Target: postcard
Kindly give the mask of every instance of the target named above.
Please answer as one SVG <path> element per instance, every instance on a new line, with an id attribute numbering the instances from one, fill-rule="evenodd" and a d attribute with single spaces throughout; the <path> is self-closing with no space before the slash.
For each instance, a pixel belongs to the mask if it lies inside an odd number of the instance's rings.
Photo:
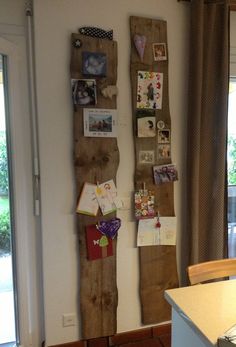
<path id="1" fill-rule="evenodd" d="M 156 185 L 160 184 L 178 180 L 178 173 L 175 165 L 173 164 L 169 164 L 165 165 L 155 166 L 153 167 L 154 179 Z"/>
<path id="2" fill-rule="evenodd" d="M 103 215 L 106 215 L 115 211 L 122 206 L 122 204 L 117 195 L 117 190 L 115 184 L 113 180 L 109 180 L 97 186 L 95 192 L 99 206 Z"/>
<path id="3" fill-rule="evenodd" d="M 89 137 L 117 137 L 117 111 L 113 109 L 92 109 L 86 108 L 83 110 L 84 114 L 84 136 Z"/>
<path id="4" fill-rule="evenodd" d="M 107 68 L 107 59 L 106 54 L 102 53 L 94 52 L 82 52 L 82 69 L 83 75 L 87 75 L 100 77 L 104 77 L 106 76 Z"/>
<path id="5" fill-rule="evenodd" d="M 160 227 L 156 226 L 157 222 L 157 218 L 147 219 L 143 219 L 139 220 L 138 228 L 137 245 L 138 247 L 143 246 L 163 245 L 167 245 L 171 246 L 176 244 L 176 217 L 159 217 Z"/>
<path id="6" fill-rule="evenodd" d="M 138 71 L 137 95 L 137 108 L 150 109 L 162 109 L 162 100 L 163 80 L 163 73 L 156 72 L 142 71 Z"/>
<path id="7" fill-rule="evenodd" d="M 135 197 L 134 195 L 135 203 L 135 218 L 137 219 L 152 218 L 156 215 L 155 208 L 155 199 L 154 192 L 146 189 L 142 189 L 140 190 L 135 192 Z"/>
<path id="8" fill-rule="evenodd" d="M 94 216 L 96 216 L 98 211 L 99 206 L 98 203 L 95 193 L 96 185 L 88 183 L 84 183 L 84 184 L 79 200 L 76 211 L 78 213 Z"/>
<path id="9" fill-rule="evenodd" d="M 96 80 L 90 79 L 73 79 L 71 80 L 72 88 L 72 95 L 73 103 L 77 105 L 86 106 L 95 106 L 97 102 L 96 87 Z"/>

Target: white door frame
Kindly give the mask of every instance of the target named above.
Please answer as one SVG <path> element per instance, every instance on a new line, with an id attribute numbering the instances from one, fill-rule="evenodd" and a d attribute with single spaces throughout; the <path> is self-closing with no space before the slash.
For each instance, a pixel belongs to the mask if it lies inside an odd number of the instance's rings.
<path id="1" fill-rule="evenodd" d="M 43 319 L 40 307 L 43 307 L 42 302 L 42 284 L 40 279 L 41 259 L 40 260 L 41 251 L 40 236 L 39 238 L 40 229 L 38 225 L 40 221 L 34 216 L 34 210 L 32 174 L 32 163 L 30 121 L 29 110 L 29 104 L 26 62 L 26 54 L 25 47 L 21 47 L 7 39 L 2 37 L 0 32 L 0 54 L 7 56 L 8 78 L 7 84 L 8 90 L 10 134 L 11 160 L 12 172 L 12 185 L 14 199 L 13 203 L 14 214 L 16 254 L 15 258 L 17 283 L 17 303 L 19 319 L 19 331 L 20 343 L 22 347 L 37 347 L 41 345 L 43 332 L 42 323 Z"/>

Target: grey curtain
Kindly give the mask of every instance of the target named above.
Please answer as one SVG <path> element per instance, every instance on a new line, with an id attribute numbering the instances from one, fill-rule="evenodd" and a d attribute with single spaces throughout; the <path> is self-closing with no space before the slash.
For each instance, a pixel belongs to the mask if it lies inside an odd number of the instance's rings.
<path id="1" fill-rule="evenodd" d="M 227 160 L 226 156 L 227 140 L 227 120 L 229 51 L 229 9 L 227 4 L 206 3 L 202 0 L 191 0 L 190 58 L 188 123 L 187 140 L 187 177 L 186 186 L 187 190 L 186 229 L 183 233 L 181 242 L 182 268 L 182 281 L 186 285 L 186 269 L 188 265 L 204 261 L 222 258 L 227 256 L 227 191 L 226 178 Z"/>

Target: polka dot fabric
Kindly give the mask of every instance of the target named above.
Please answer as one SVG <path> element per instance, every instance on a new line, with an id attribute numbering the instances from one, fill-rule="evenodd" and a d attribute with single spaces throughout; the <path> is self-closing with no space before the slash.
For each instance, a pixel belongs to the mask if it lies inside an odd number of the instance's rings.
<path id="1" fill-rule="evenodd" d="M 94 27 L 82 27 L 80 28 L 79 29 L 79 33 L 87 36 L 99 38 L 113 40 L 113 30 L 107 31 L 104 30 L 100 28 Z"/>

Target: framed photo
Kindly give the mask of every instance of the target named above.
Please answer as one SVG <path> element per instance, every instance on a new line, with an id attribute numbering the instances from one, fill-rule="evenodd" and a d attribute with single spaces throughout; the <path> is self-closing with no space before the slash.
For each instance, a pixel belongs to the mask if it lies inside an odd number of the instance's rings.
<path id="1" fill-rule="evenodd" d="M 71 80 L 72 92 L 72 96 L 73 102 L 75 105 L 88 106 L 95 106 L 97 102 L 96 84 L 96 80 L 92 79 L 73 79 Z"/>
<path id="2" fill-rule="evenodd" d="M 158 147 L 158 159 L 169 159 L 171 156 L 171 148 L 170 144 L 159 144 Z"/>
<path id="3" fill-rule="evenodd" d="M 164 43 L 153 43 L 153 55 L 154 61 L 163 61 L 167 60 L 167 55 L 166 44 Z"/>
<path id="4" fill-rule="evenodd" d="M 166 130 L 158 130 L 158 143 L 162 144 L 166 143 L 170 143 L 170 130 L 168 129 L 164 129 Z"/>
<path id="5" fill-rule="evenodd" d="M 154 164 L 155 160 L 155 156 L 154 151 L 150 150 L 140 150 L 139 152 L 138 163 L 141 164 Z"/>
<path id="6" fill-rule="evenodd" d="M 160 184 L 174 181 L 178 180 L 178 173 L 175 165 L 173 164 L 169 164 L 167 165 L 154 166 L 153 168 L 154 178 L 155 184 Z"/>
<path id="7" fill-rule="evenodd" d="M 85 108 L 84 111 L 84 136 L 89 137 L 117 137 L 117 111 L 113 109 L 93 109 Z"/>
<path id="8" fill-rule="evenodd" d="M 106 54 L 102 53 L 92 52 L 82 52 L 82 71 L 83 75 L 94 76 L 101 77 L 105 77 L 107 72 L 107 59 Z"/>
<path id="9" fill-rule="evenodd" d="M 163 73 L 156 72 L 142 71 L 138 71 L 137 95 L 137 108 L 140 109 L 162 109 L 162 102 L 163 82 Z"/>

